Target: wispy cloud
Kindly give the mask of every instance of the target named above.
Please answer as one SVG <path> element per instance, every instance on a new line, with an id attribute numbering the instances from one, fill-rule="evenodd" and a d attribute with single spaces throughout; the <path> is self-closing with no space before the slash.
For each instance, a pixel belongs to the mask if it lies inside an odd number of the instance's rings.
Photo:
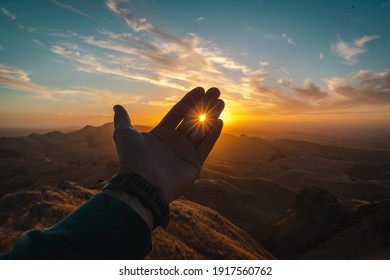
<path id="1" fill-rule="evenodd" d="M 282 34 L 282 37 L 286 39 L 289 44 L 296 45 L 295 41 L 290 37 L 285 34 Z"/>
<path id="2" fill-rule="evenodd" d="M 33 39 L 34 44 L 38 47 L 41 48 L 45 47 L 44 46 L 44 43 L 42 41 L 35 39 Z"/>
<path id="3" fill-rule="evenodd" d="M 5 65 L 0 64 L 0 85 L 10 88 L 21 90 L 34 93 L 42 97 L 51 98 L 50 91 L 46 87 L 42 86 L 32 83 L 28 75 L 28 73 L 22 70 Z"/>
<path id="4" fill-rule="evenodd" d="M 383 8 L 390 7 L 390 2 L 385 2 L 381 4 L 382 9 Z"/>
<path id="5" fill-rule="evenodd" d="M 273 65 L 265 59 L 259 60 L 257 67 L 243 64 L 234 59 L 225 51 L 221 49 L 214 43 L 203 39 L 195 34 L 190 33 L 183 37 L 179 37 L 158 28 L 145 18 L 139 18 L 132 13 L 133 9 L 127 6 L 129 2 L 117 0 L 107 0 L 106 5 L 114 14 L 120 16 L 132 31 L 125 33 L 117 33 L 102 29 L 92 36 L 82 36 L 74 33 L 70 35 L 73 41 L 79 40 L 79 43 L 64 43 L 58 42 L 50 47 L 50 51 L 63 59 L 71 61 L 77 70 L 107 77 L 141 81 L 162 87 L 170 88 L 170 95 L 156 98 L 150 97 L 141 103 L 153 106 L 172 106 L 182 92 L 199 85 L 206 87 L 214 86 L 218 84 L 224 93 L 224 99 L 229 100 L 226 110 L 235 109 L 256 114 L 260 111 L 266 114 L 286 114 L 318 112 L 324 112 L 338 108 L 346 108 L 351 104 L 369 104 L 381 107 L 384 103 L 369 101 L 369 94 L 355 102 L 354 95 L 350 97 L 348 105 L 346 101 L 347 97 L 341 94 L 342 87 L 338 81 L 345 80 L 351 87 L 361 73 L 355 77 L 335 77 L 325 81 L 327 88 L 323 88 L 308 80 L 301 86 L 295 84 L 289 81 L 286 69 Z M 365 44 L 374 39 L 368 35 L 353 41 L 355 48 L 364 48 Z M 279 82 L 270 74 L 277 71 L 283 79 Z M 67 89 L 67 93 L 76 93 L 79 88 Z M 371 73 L 383 77 L 376 82 L 387 77 L 383 73 Z M 323 52 L 318 56 L 323 59 Z M 287 42 L 289 37 L 285 35 Z"/>
<path id="6" fill-rule="evenodd" d="M 385 107 L 390 105 L 390 70 L 382 72 L 375 72 L 367 70 L 362 70 L 345 77 L 334 77 L 324 80 L 326 88 L 321 87 L 309 80 L 305 80 L 303 86 L 298 86 L 290 82 L 280 82 L 280 84 L 288 90 L 291 90 L 291 95 L 287 96 L 280 91 L 270 90 L 273 95 L 277 97 L 275 101 L 281 113 L 289 112 L 288 107 L 293 108 L 292 111 L 296 113 L 302 112 L 305 113 L 319 113 L 336 112 L 340 113 L 344 110 L 357 109 L 360 107 Z"/>
<path id="7" fill-rule="evenodd" d="M 352 21 L 356 22 L 356 23 L 361 21 L 362 19 L 358 17 L 351 13 L 346 13 L 344 14 L 352 20 Z"/>
<path id="8" fill-rule="evenodd" d="M 69 46 L 62 46 L 54 45 L 49 49 L 54 53 L 76 62 L 76 66 L 77 70 L 90 73 L 95 73 L 106 74 L 123 78 L 128 79 L 142 81 L 161 86 L 169 87 L 181 90 L 185 90 L 186 88 L 170 79 L 164 78 L 152 73 L 150 70 L 146 69 L 140 73 L 139 65 L 135 68 L 126 69 L 124 62 L 120 56 L 111 56 L 111 61 L 105 57 L 97 56 L 75 49 Z M 113 50 L 127 54 L 136 54 L 135 49 L 127 49 L 122 46 L 115 45 L 114 43 L 100 40 L 96 40 L 89 36 L 86 41 L 86 42 L 102 48 Z M 138 64 L 133 61 L 133 65 Z M 128 63 L 127 66 L 132 67 Z"/>
<path id="9" fill-rule="evenodd" d="M 270 66 L 270 65 L 269 61 L 260 59 L 259 62 L 260 65 L 263 66 Z"/>
<path id="10" fill-rule="evenodd" d="M 249 74 L 252 70 L 227 56 L 211 42 L 206 42 L 194 34 L 188 34 L 185 38 L 180 38 L 157 28 L 144 18 L 139 18 L 129 13 L 130 9 L 125 7 L 126 2 L 112 0 L 106 2 L 108 8 L 121 16 L 132 30 L 138 33 L 143 33 L 140 39 L 128 33 L 117 34 L 106 30 L 98 30 L 103 38 L 97 38 L 93 36 L 77 36 L 86 43 L 100 48 L 98 55 L 94 55 L 90 52 L 85 52 L 72 48 L 67 45 L 54 45 L 49 49 L 54 53 L 76 62 L 78 70 L 93 73 L 101 73 L 114 75 L 127 79 L 132 79 L 181 90 L 187 90 L 195 84 L 213 85 L 215 80 L 233 83 L 224 71 L 237 71 L 245 75 Z"/>
<path id="11" fill-rule="evenodd" d="M 367 53 L 367 50 L 365 48 L 365 44 L 375 39 L 381 37 L 377 35 L 366 35 L 358 39 L 356 39 L 352 42 L 347 42 L 341 39 L 339 35 L 337 41 L 331 44 L 331 48 L 333 52 L 334 52 L 346 60 L 343 63 L 351 65 L 356 64 L 357 60 L 357 56 L 364 53 Z"/>
<path id="12" fill-rule="evenodd" d="M 53 37 L 62 38 L 69 38 L 73 36 L 78 36 L 76 33 L 70 30 L 68 30 L 64 31 L 56 28 L 40 26 L 36 26 L 32 27 L 33 26 L 31 26 L 25 27 L 22 28 L 25 29 L 30 33 L 37 33 Z"/>
<path id="13" fill-rule="evenodd" d="M 16 20 L 17 18 L 17 17 L 5 8 L 3 8 L 5 7 L 1 8 L 1 13 L 7 17 L 12 20 Z"/>
<path id="14" fill-rule="evenodd" d="M 133 35 L 129 33 L 122 33 L 120 34 L 111 32 L 104 29 L 99 29 L 98 31 L 99 33 L 108 37 L 112 39 L 118 39 L 120 40 L 133 42 L 144 46 L 151 49 L 155 49 L 156 48 L 152 45 L 145 42 Z"/>
<path id="15" fill-rule="evenodd" d="M 157 106 L 166 107 L 175 105 L 181 98 L 181 96 L 175 95 L 172 96 L 164 97 L 163 100 L 155 100 L 149 101 L 144 104 L 147 104 L 153 106 Z"/>
<path id="16" fill-rule="evenodd" d="M 107 7 L 113 12 L 123 17 L 130 28 L 137 32 L 142 31 L 153 31 L 154 27 L 150 24 L 149 24 L 145 18 L 138 18 L 133 16 L 125 6 L 128 2 L 121 0 L 107 0 L 106 3 Z"/>
<path id="17" fill-rule="evenodd" d="M 319 54 L 319 59 L 322 60 L 324 59 L 324 54 L 325 53 L 321 52 Z"/>
<path id="18" fill-rule="evenodd" d="M 360 48 L 363 48 L 365 44 L 374 39 L 379 38 L 379 36 L 378 35 L 368 36 L 367 35 L 363 36 L 363 37 L 359 39 L 355 39 L 354 42 L 355 45 Z"/>
<path id="19" fill-rule="evenodd" d="M 300 87 L 295 85 L 290 82 L 283 82 L 282 84 L 286 87 L 293 90 L 298 96 L 304 100 L 319 100 L 328 97 L 329 94 L 316 85 L 311 81 L 309 80 L 305 80 L 304 83 L 304 87 Z"/>
<path id="20" fill-rule="evenodd" d="M 367 70 L 361 70 L 346 77 L 333 77 L 327 81 L 328 86 L 332 93 L 338 95 L 343 98 L 337 102 L 341 105 L 349 106 L 366 105 L 376 105 L 382 106 L 390 104 L 390 70 L 382 72 L 375 72 Z"/>
<path id="21" fill-rule="evenodd" d="M 50 0 L 52 3 L 63 9 L 68 10 L 75 13 L 80 15 L 89 19 L 94 19 L 94 17 L 72 6 L 68 4 L 62 3 L 56 0 Z"/>
<path id="22" fill-rule="evenodd" d="M 245 30 L 257 35 L 259 35 L 257 31 L 252 27 L 246 24 L 243 24 L 242 26 Z"/>
<path id="23" fill-rule="evenodd" d="M 194 20 L 199 23 L 204 21 L 205 19 L 205 17 L 201 16 L 198 17 Z"/>
<path id="24" fill-rule="evenodd" d="M 35 94 L 37 97 L 47 99 L 60 101 L 63 96 L 73 96 L 77 98 L 81 97 L 107 101 L 112 105 L 117 102 L 130 103 L 138 102 L 141 98 L 138 96 L 129 97 L 126 93 L 109 91 L 100 89 L 96 89 L 80 86 L 74 86 L 68 89 L 58 88 L 49 88 L 32 82 L 27 72 L 23 70 L 12 67 L 0 63 L 0 86 L 23 91 Z"/>

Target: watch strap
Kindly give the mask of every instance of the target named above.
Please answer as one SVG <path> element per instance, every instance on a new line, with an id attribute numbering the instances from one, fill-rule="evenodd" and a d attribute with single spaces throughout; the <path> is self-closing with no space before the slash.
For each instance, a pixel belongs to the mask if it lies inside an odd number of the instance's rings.
<path id="1" fill-rule="evenodd" d="M 142 204 L 151 211 L 154 217 L 154 227 L 161 226 L 164 228 L 166 228 L 169 222 L 169 213 L 170 211 L 169 206 L 164 199 L 161 190 L 155 186 L 139 174 L 132 172 L 128 173 L 118 173 L 114 175 L 108 183 L 104 186 L 103 190 L 112 189 L 118 189 L 122 190 L 130 195 L 134 196 L 139 199 Z"/>

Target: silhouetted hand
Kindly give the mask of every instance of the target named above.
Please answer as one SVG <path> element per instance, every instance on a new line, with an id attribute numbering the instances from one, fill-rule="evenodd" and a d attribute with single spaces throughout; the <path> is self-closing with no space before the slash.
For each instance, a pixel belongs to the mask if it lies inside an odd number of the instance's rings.
<path id="1" fill-rule="evenodd" d="M 198 87 L 186 94 L 167 114 L 157 126 L 148 133 L 141 133 L 135 130 L 125 109 L 119 105 L 114 106 L 114 123 L 115 127 L 114 138 L 120 162 L 119 173 L 133 172 L 138 173 L 160 189 L 169 203 L 181 196 L 193 183 L 197 177 L 205 160 L 213 147 L 221 132 L 223 124 L 222 120 L 218 119 L 224 107 L 224 103 L 219 97 L 221 92 L 216 88 L 211 88 L 205 93 L 204 88 Z M 204 120 L 199 118 L 202 114 L 206 116 Z"/>

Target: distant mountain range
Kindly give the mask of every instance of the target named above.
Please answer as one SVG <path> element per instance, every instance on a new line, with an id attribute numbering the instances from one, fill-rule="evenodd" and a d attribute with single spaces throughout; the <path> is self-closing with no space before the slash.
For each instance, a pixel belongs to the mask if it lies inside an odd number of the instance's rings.
<path id="1" fill-rule="evenodd" d="M 154 249 L 149 258 L 166 259 L 268 259 L 276 258 L 291 259 L 390 258 L 390 202 L 390 150 L 343 147 L 289 139 L 268 140 L 257 137 L 239 136 L 222 134 L 194 186 L 179 200 L 172 204 L 172 220 L 167 230 L 157 230 L 153 233 Z M 67 133 L 55 131 L 41 135 L 33 134 L 28 136 L 0 138 L 0 251 L 9 250 L 17 237 L 25 230 L 50 226 L 58 221 L 101 188 L 116 171 L 118 166 L 115 148 L 112 139 L 113 124 L 109 123 L 98 127 L 87 126 L 79 130 Z M 150 128 L 141 126 L 136 128 L 145 131 Z"/>
<path id="2" fill-rule="evenodd" d="M 71 132 L 79 129 L 82 127 L 76 126 L 67 126 L 69 127 L 57 128 L 59 129 L 41 128 L 8 128 L 0 127 L 0 137 L 14 137 L 27 136 L 33 133 L 38 134 L 42 134 L 47 133 L 53 131 L 57 131 L 65 133 Z"/>

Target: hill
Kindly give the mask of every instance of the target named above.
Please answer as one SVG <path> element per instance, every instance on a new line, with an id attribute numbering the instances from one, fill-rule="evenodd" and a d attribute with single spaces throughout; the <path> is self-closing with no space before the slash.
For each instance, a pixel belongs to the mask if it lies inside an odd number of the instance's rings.
<path id="1" fill-rule="evenodd" d="M 154 249 L 148 258 L 153 259 L 273 259 L 274 257 L 245 232 L 227 220 L 216 211 L 196 203 L 185 200 L 178 200 L 171 204 L 172 209 L 171 222 L 166 230 L 159 229 L 153 232 L 153 237 Z"/>
<path id="2" fill-rule="evenodd" d="M 68 133 L 64 133 L 56 131 L 46 133 L 41 135 L 37 134 L 32 134 L 25 137 L 8 137 L 0 138 L 0 196 L 8 192 L 28 187 L 36 187 L 41 185 L 50 184 L 54 185 L 63 180 L 67 180 L 74 181 L 86 185 L 93 185 L 97 182 L 111 178 L 118 168 L 116 152 L 112 138 L 113 128 L 113 123 L 108 123 L 98 127 L 86 126 L 79 130 Z M 150 128 L 143 126 L 137 126 L 136 128 L 142 132 Z"/>
<path id="3" fill-rule="evenodd" d="M 316 187 L 314 188 L 306 188 L 297 194 L 293 204 L 283 215 L 270 224 L 263 233 L 263 245 L 278 258 L 283 259 L 390 259 L 390 199 L 377 202 L 360 201 L 354 200 L 344 201 L 334 196 L 324 189 Z"/>
<path id="4" fill-rule="evenodd" d="M 189 190 L 184 196 L 188 199 L 209 207 L 216 210 L 235 224 L 249 233 L 253 235 L 257 232 L 262 230 L 265 225 L 283 213 L 291 204 L 295 195 L 294 192 L 283 186 L 274 183 L 268 180 L 257 178 L 239 177 L 231 176 L 205 168 L 202 173 L 200 179 L 196 180 L 194 187 Z"/>
<path id="5" fill-rule="evenodd" d="M 355 148 L 288 139 L 266 139 L 242 135 L 238 137 L 230 134 L 222 134 L 204 166 L 198 179 L 193 186 L 185 195 L 186 205 L 178 202 L 177 206 L 192 209 L 192 203 L 203 209 L 202 218 L 198 220 L 197 229 L 205 230 L 201 221 L 207 222 L 206 217 L 212 217 L 211 211 L 216 211 L 224 223 L 230 223 L 238 228 L 230 227 L 233 233 L 241 230 L 249 234 L 257 243 L 265 241 L 265 245 L 275 256 L 283 258 L 314 258 L 319 257 L 336 258 L 343 255 L 336 248 L 343 238 L 338 235 L 359 224 L 350 224 L 350 219 L 356 216 L 356 204 L 372 205 L 390 200 L 390 149 Z M 52 132 L 40 135 L 34 134 L 24 137 L 0 138 L 0 199 L 6 199 L 11 194 L 22 194 L 38 192 L 46 185 L 50 185 L 50 192 L 55 193 L 59 182 L 68 180 L 92 193 L 101 188 L 105 182 L 117 171 L 118 166 L 115 148 L 112 140 L 113 124 L 109 123 L 98 127 L 87 126 L 79 130 L 68 133 Z M 347 208 L 349 218 L 337 223 L 333 221 L 318 225 L 317 217 L 300 216 L 297 206 L 296 195 L 311 194 L 306 189 L 317 185 L 323 192 L 315 191 L 304 200 L 310 201 L 314 197 L 332 205 L 331 210 Z M 159 235 L 155 237 L 157 247 L 160 239 L 171 240 L 169 244 L 182 244 L 183 254 L 177 253 L 176 257 L 187 258 L 191 253 L 200 258 L 212 258 L 208 247 L 203 247 L 195 242 L 190 244 L 184 241 L 195 239 L 188 234 L 186 238 L 159 230 Z M 29 222 L 30 218 L 23 205 L 10 203 L 9 207 L 18 214 L 16 230 L 23 224 L 34 226 L 36 222 Z M 56 200 L 48 200 L 43 208 L 65 214 L 66 210 L 57 210 Z M 373 234 L 377 237 L 375 227 L 366 226 L 364 218 L 360 227 L 367 229 L 366 235 Z M 156 251 L 155 257 L 161 256 L 161 252 L 169 252 L 174 248 L 161 247 L 161 251 Z M 224 237 L 233 248 L 232 234 Z M 12 212 L 5 211 L 1 218 L 6 221 L 8 215 L 12 216 Z M 300 248 L 287 244 L 289 240 L 300 244 Z M 324 244 L 328 244 L 327 251 L 318 248 Z M 145 132 L 149 127 L 136 127 Z M 373 256 L 378 253 L 374 252 L 362 256 Z M 214 236 L 215 232 L 208 231 L 207 235 Z M 186 212 L 179 214 L 190 219 Z M 254 253 L 247 258 L 261 256 Z M 313 234 L 304 238 L 306 232 Z M 244 254 L 234 255 L 240 259 Z M 221 256 L 214 252 L 213 257 Z M 77 206 L 72 204 L 67 209 Z"/>
<path id="6" fill-rule="evenodd" d="M 246 233 L 228 221 L 212 209 L 186 200 L 180 200 L 171 204 L 171 221 L 167 230 L 156 230 L 153 234 L 154 249 L 149 258 L 156 259 L 273 259 L 272 255 L 263 248 L 252 238 Z M 15 241 L 24 231 L 35 228 L 39 229 L 50 227 L 62 219 L 81 204 L 92 196 L 96 192 L 71 182 L 62 182 L 57 187 L 43 186 L 30 190 L 20 191 L 3 196 L 0 200 L 0 208 L 5 210 L 0 214 L 0 253 L 11 249 Z"/>

